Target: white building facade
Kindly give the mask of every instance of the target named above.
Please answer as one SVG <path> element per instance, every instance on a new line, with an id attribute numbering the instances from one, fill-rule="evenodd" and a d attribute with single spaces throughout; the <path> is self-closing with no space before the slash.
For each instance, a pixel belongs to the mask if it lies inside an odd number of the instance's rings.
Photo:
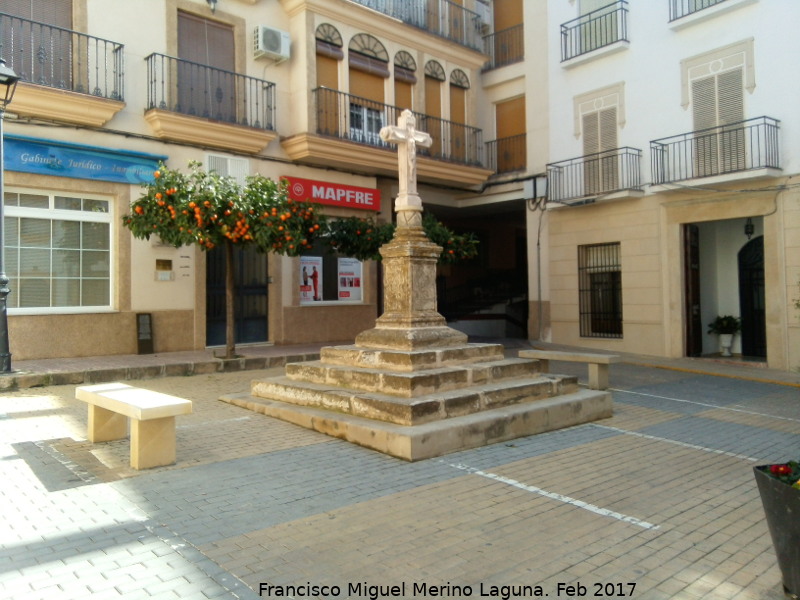
<path id="1" fill-rule="evenodd" d="M 789 29 L 800 15 L 800 5 L 789 1 L 728 0 L 714 1 L 613 2 L 578 0 L 547 2 L 550 129 L 547 172 L 547 259 L 543 262 L 551 312 L 548 339 L 558 343 L 661 356 L 698 356 L 719 354 L 717 335 L 707 333 L 708 324 L 721 314 L 741 317 L 742 331 L 735 337 L 733 352 L 780 369 L 800 369 L 800 315 L 794 304 L 800 295 L 800 120 L 794 108 L 800 98 L 800 84 L 785 71 L 800 43 Z"/>

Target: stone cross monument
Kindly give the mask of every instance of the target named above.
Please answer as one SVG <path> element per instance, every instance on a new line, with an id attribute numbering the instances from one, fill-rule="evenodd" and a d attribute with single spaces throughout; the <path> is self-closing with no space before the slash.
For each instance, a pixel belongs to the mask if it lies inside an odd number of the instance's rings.
<path id="1" fill-rule="evenodd" d="M 380 136 L 385 141 L 398 143 L 399 194 L 396 199 L 397 227 L 394 238 L 380 249 L 384 266 L 384 313 L 376 322 L 376 327 L 356 336 L 356 344 L 363 347 L 410 351 L 429 347 L 446 347 L 466 344 L 468 336 L 447 326 L 446 321 L 437 311 L 436 298 L 436 264 L 443 248 L 429 241 L 422 227 L 422 202 L 417 192 L 416 146 L 428 147 L 432 142 L 431 135 L 415 130 L 415 119 L 411 111 L 405 109 L 398 119 L 398 126 L 388 126 L 381 129 Z"/>
<path id="2" fill-rule="evenodd" d="M 422 203 L 417 191 L 416 152 L 416 146 L 430 147 L 432 143 L 431 135 L 415 130 L 415 118 L 409 109 L 405 109 L 399 117 L 397 126 L 388 126 L 381 129 L 380 136 L 383 141 L 398 143 L 398 166 L 399 192 L 395 202 L 395 208 L 398 219 L 398 227 L 415 226 L 421 226 Z"/>

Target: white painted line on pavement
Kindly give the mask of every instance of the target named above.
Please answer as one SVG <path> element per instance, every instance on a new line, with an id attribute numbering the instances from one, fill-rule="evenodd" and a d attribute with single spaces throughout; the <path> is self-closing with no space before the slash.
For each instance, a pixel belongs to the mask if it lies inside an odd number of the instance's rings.
<path id="1" fill-rule="evenodd" d="M 706 407 L 717 410 L 722 410 L 741 413 L 779 420 L 791 421 L 800 423 L 800 419 L 795 418 L 772 415 L 743 409 L 739 409 L 716 405 L 684 399 L 663 396 L 627 390 L 613 388 L 609 388 L 609 391 L 643 396 L 647 397 L 691 404 Z"/>
<path id="2" fill-rule="evenodd" d="M 706 447 L 676 440 L 645 434 L 639 432 L 627 430 L 610 426 L 603 425 L 596 423 L 590 423 L 591 426 L 605 429 L 628 435 L 672 444 L 688 448 L 727 456 L 739 459 L 742 459 L 753 462 L 757 462 L 763 459 L 759 459 L 726 451 Z"/>
<path id="3" fill-rule="evenodd" d="M 655 530 L 660 528 L 660 526 L 620 513 L 607 509 L 567 496 L 553 492 L 550 492 L 537 487 L 528 485 L 516 480 L 497 474 L 483 471 L 461 464 L 448 463 L 451 467 L 468 472 L 472 474 L 510 485 L 514 487 L 580 508 L 594 513 L 603 516 L 609 517 L 650 530 Z"/>

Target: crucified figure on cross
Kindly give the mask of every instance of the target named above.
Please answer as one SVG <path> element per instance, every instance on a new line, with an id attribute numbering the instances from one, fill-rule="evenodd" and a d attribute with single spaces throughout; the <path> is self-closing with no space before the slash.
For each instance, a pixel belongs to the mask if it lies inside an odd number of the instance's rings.
<path id="1" fill-rule="evenodd" d="M 415 118 L 412 112 L 406 108 L 398 118 L 398 126 L 384 126 L 380 131 L 381 140 L 398 144 L 398 162 L 399 192 L 395 204 L 395 210 L 399 213 L 403 211 L 409 211 L 421 212 L 422 204 L 417 192 L 416 153 L 416 146 L 427 147 L 431 146 L 432 140 L 430 134 L 415 130 Z"/>

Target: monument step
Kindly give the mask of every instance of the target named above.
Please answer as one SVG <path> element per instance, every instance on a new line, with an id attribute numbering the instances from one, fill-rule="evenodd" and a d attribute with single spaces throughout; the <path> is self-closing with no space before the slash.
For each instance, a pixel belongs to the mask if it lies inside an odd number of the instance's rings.
<path id="1" fill-rule="evenodd" d="M 285 376 L 252 382 L 251 393 L 253 397 L 276 400 L 289 404 L 318 407 L 322 409 L 403 425 L 415 425 L 464 415 L 504 406 L 540 400 L 567 393 L 572 393 L 578 389 L 576 378 L 553 375 L 546 375 L 530 378 L 493 382 L 470 386 L 455 390 L 442 391 L 415 398 L 400 398 L 386 394 L 356 390 L 347 390 L 320 383 L 292 380 Z"/>
<path id="2" fill-rule="evenodd" d="M 326 363 L 321 360 L 287 364 L 285 370 L 286 376 L 293 380 L 332 385 L 349 389 L 380 393 L 405 398 L 413 398 L 437 392 L 456 389 L 489 382 L 524 377 L 529 377 L 538 373 L 538 361 L 524 358 L 501 358 L 500 360 L 464 364 L 406 372 L 402 371 L 389 371 L 378 368 L 368 368 Z"/>
<path id="3" fill-rule="evenodd" d="M 579 389 L 570 393 L 537 401 L 498 407 L 480 412 L 410 426 L 374 420 L 357 415 L 336 412 L 313 406 L 300 405 L 244 394 L 223 396 L 223 401 L 298 425 L 399 458 L 412 461 L 435 457 L 449 453 L 586 423 L 613 416 L 611 393 L 589 389 Z"/>
<path id="4" fill-rule="evenodd" d="M 411 351 L 403 351 L 384 349 L 374 349 L 356 345 L 346 345 L 323 347 L 320 352 L 321 361 L 328 364 L 408 372 L 417 370 L 434 369 L 459 364 L 503 360 L 505 351 L 501 344 L 482 344 L 474 343 L 445 348 L 435 348 Z"/>

